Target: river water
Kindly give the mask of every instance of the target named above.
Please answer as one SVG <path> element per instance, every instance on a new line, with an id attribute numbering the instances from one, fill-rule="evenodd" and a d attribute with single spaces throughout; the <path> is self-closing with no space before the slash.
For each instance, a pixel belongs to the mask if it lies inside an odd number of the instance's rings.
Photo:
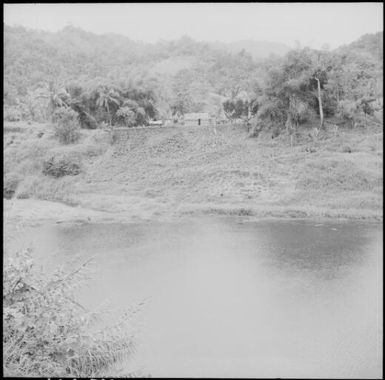
<path id="1" fill-rule="evenodd" d="M 382 276 L 383 244 L 382 225 L 351 223 L 326 223 L 303 221 L 265 221 L 251 222 L 234 218 L 183 219 L 177 223 L 95 224 L 41 227 L 26 235 L 40 255 L 56 265 L 66 262 L 75 256 L 94 257 L 94 277 L 79 295 L 79 300 L 87 307 L 94 307 L 107 299 L 113 307 L 122 307 L 146 300 L 140 316 L 137 354 L 127 366 L 142 368 L 146 374 L 158 377 L 314 377 L 373 378 L 382 376 Z"/>

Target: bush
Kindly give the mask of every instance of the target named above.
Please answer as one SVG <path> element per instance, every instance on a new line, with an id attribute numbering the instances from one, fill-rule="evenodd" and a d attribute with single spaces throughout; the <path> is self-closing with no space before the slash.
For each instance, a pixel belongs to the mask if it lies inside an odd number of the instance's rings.
<path id="1" fill-rule="evenodd" d="M 19 175 L 13 172 L 6 174 L 4 178 L 3 195 L 4 198 L 9 199 L 13 196 L 21 180 Z"/>
<path id="2" fill-rule="evenodd" d="M 267 120 L 272 123 L 279 124 L 284 124 L 287 118 L 287 114 L 285 105 L 278 101 L 272 101 L 268 99 L 260 106 L 257 116 L 262 120 Z"/>
<path id="3" fill-rule="evenodd" d="M 78 141 L 80 134 L 80 125 L 79 120 L 78 113 L 71 109 L 67 108 L 61 107 L 54 112 L 53 117 L 55 133 L 61 143 L 65 144 L 69 144 Z"/>
<path id="4" fill-rule="evenodd" d="M 52 176 L 57 178 L 68 175 L 78 175 L 80 172 L 80 166 L 75 162 L 71 162 L 63 159 L 57 160 L 53 157 L 52 157 L 43 163 L 43 174 Z"/>
<path id="5" fill-rule="evenodd" d="M 69 151 L 59 152 L 51 150 L 43 162 L 43 174 L 57 178 L 69 175 L 77 175 L 81 172 L 80 161 L 80 156 L 79 152 L 73 152 Z"/>
<path id="6" fill-rule="evenodd" d="M 87 377 L 96 376 L 116 361 L 133 352 L 134 344 L 131 317 L 136 310 L 128 310 L 115 325 L 96 332 L 91 332 L 91 327 L 96 326 L 100 313 L 88 311 L 74 300 L 74 292 L 84 280 L 86 262 L 70 273 L 65 274 L 63 270 L 59 270 L 48 276 L 46 271 L 36 269 L 30 251 L 26 250 L 5 258 L 3 277 L 3 365 L 5 376 L 50 377 Z"/>
<path id="7" fill-rule="evenodd" d="M 135 112 L 130 109 L 129 107 L 125 106 L 120 108 L 119 108 L 116 114 L 116 117 L 118 121 L 119 125 L 130 127 L 134 126 L 136 123 L 136 117 Z"/>
<path id="8" fill-rule="evenodd" d="M 353 128 L 357 113 L 358 109 L 357 108 L 357 104 L 353 101 L 345 100 L 343 100 L 338 103 L 337 110 L 337 115 L 340 119 L 349 123 Z"/>

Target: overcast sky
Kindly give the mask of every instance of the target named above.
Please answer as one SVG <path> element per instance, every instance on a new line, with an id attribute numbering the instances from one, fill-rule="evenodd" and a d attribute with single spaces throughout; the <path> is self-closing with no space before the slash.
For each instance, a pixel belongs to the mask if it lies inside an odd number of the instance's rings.
<path id="1" fill-rule="evenodd" d="M 186 34 L 198 41 L 221 41 L 228 42 L 246 39 L 282 42 L 292 47 L 297 39 L 302 46 L 318 47 L 327 42 L 332 48 L 351 42 L 364 34 L 377 32 L 383 30 L 383 3 L 376 3 L 216 3 L 186 3 L 88 4 L 4 4 L 4 20 L 6 25 L 22 25 L 27 27 L 51 31 L 56 31 L 68 24 L 96 33 L 119 33 L 135 40 L 154 42 L 160 39 L 176 39 Z"/>

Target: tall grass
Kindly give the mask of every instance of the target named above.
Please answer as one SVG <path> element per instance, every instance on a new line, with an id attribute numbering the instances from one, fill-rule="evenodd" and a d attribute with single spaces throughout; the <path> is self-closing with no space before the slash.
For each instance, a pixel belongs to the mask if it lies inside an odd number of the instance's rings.
<path id="1" fill-rule="evenodd" d="M 75 203 L 72 196 L 76 189 L 78 182 L 74 177 L 68 176 L 56 179 L 47 176 L 37 175 L 29 175 L 24 177 L 22 181 L 19 184 L 14 194 L 15 197 L 19 199 L 38 199 L 52 201 L 62 202 L 70 204 Z"/>
<path id="2" fill-rule="evenodd" d="M 348 160 L 336 159 L 332 159 L 321 157 L 315 159 L 307 160 L 302 167 L 303 169 L 295 187 L 302 190 L 333 191 L 373 191 L 377 188 L 382 186 L 382 177 L 380 171 L 374 172 L 360 168 L 356 163 Z"/>
<path id="3" fill-rule="evenodd" d="M 104 154 L 111 145 L 111 136 L 109 132 L 101 130 L 79 130 L 79 139 L 76 144 L 62 145 L 55 136 L 52 125 L 34 123 L 30 126 L 26 123 L 8 123 L 6 127 L 7 131 L 4 136 L 4 173 L 6 177 L 3 189 L 4 195 L 9 199 L 16 191 L 21 198 L 35 197 L 40 199 L 55 200 L 61 201 L 60 188 L 62 181 L 58 180 L 56 184 L 50 181 L 51 177 L 70 177 L 88 169 L 86 165 L 94 163 L 96 157 Z M 73 182 L 71 179 L 66 182 Z"/>

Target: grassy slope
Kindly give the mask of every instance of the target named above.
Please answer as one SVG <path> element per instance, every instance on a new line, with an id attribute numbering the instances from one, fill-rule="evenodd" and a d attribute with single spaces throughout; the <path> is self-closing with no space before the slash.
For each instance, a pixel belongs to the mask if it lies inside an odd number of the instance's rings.
<path id="1" fill-rule="evenodd" d="M 382 133 L 378 131 L 343 131 L 336 139 L 330 134 L 317 144 L 315 153 L 306 152 L 306 147 L 314 147 L 312 140 L 303 138 L 300 145 L 290 149 L 284 136 L 276 141 L 267 136 L 256 139 L 247 138 L 247 133 L 239 126 L 218 127 L 216 135 L 212 128 L 190 128 L 172 129 L 148 133 L 144 131 L 134 133 L 127 145 L 119 146 L 95 162 L 89 169 L 86 177 L 89 182 L 83 189 L 83 195 L 78 198 L 84 205 L 110 211 L 147 209 L 148 213 L 155 212 L 207 212 L 269 216 L 309 216 L 380 217 L 382 210 Z M 349 146 L 353 152 L 349 153 L 340 152 Z M 104 198 L 98 202 L 100 194 Z"/>
<path id="2" fill-rule="evenodd" d="M 248 138 L 247 133 L 242 127 L 226 125 L 217 128 L 217 133 L 210 127 L 170 129 L 132 132 L 128 143 L 112 146 L 105 154 L 88 158 L 84 165 L 84 174 L 77 178 L 76 186 L 69 187 L 65 199 L 90 209 L 147 218 L 168 215 L 207 213 L 284 217 L 341 217 L 378 220 L 382 220 L 382 143 L 383 135 L 381 130 L 340 131 L 339 136 L 335 137 L 329 132 L 315 144 L 307 133 L 301 135 L 298 145 L 291 148 L 284 136 L 272 140 L 268 134 L 257 139 Z M 350 149 L 351 153 L 342 151 Z"/>

